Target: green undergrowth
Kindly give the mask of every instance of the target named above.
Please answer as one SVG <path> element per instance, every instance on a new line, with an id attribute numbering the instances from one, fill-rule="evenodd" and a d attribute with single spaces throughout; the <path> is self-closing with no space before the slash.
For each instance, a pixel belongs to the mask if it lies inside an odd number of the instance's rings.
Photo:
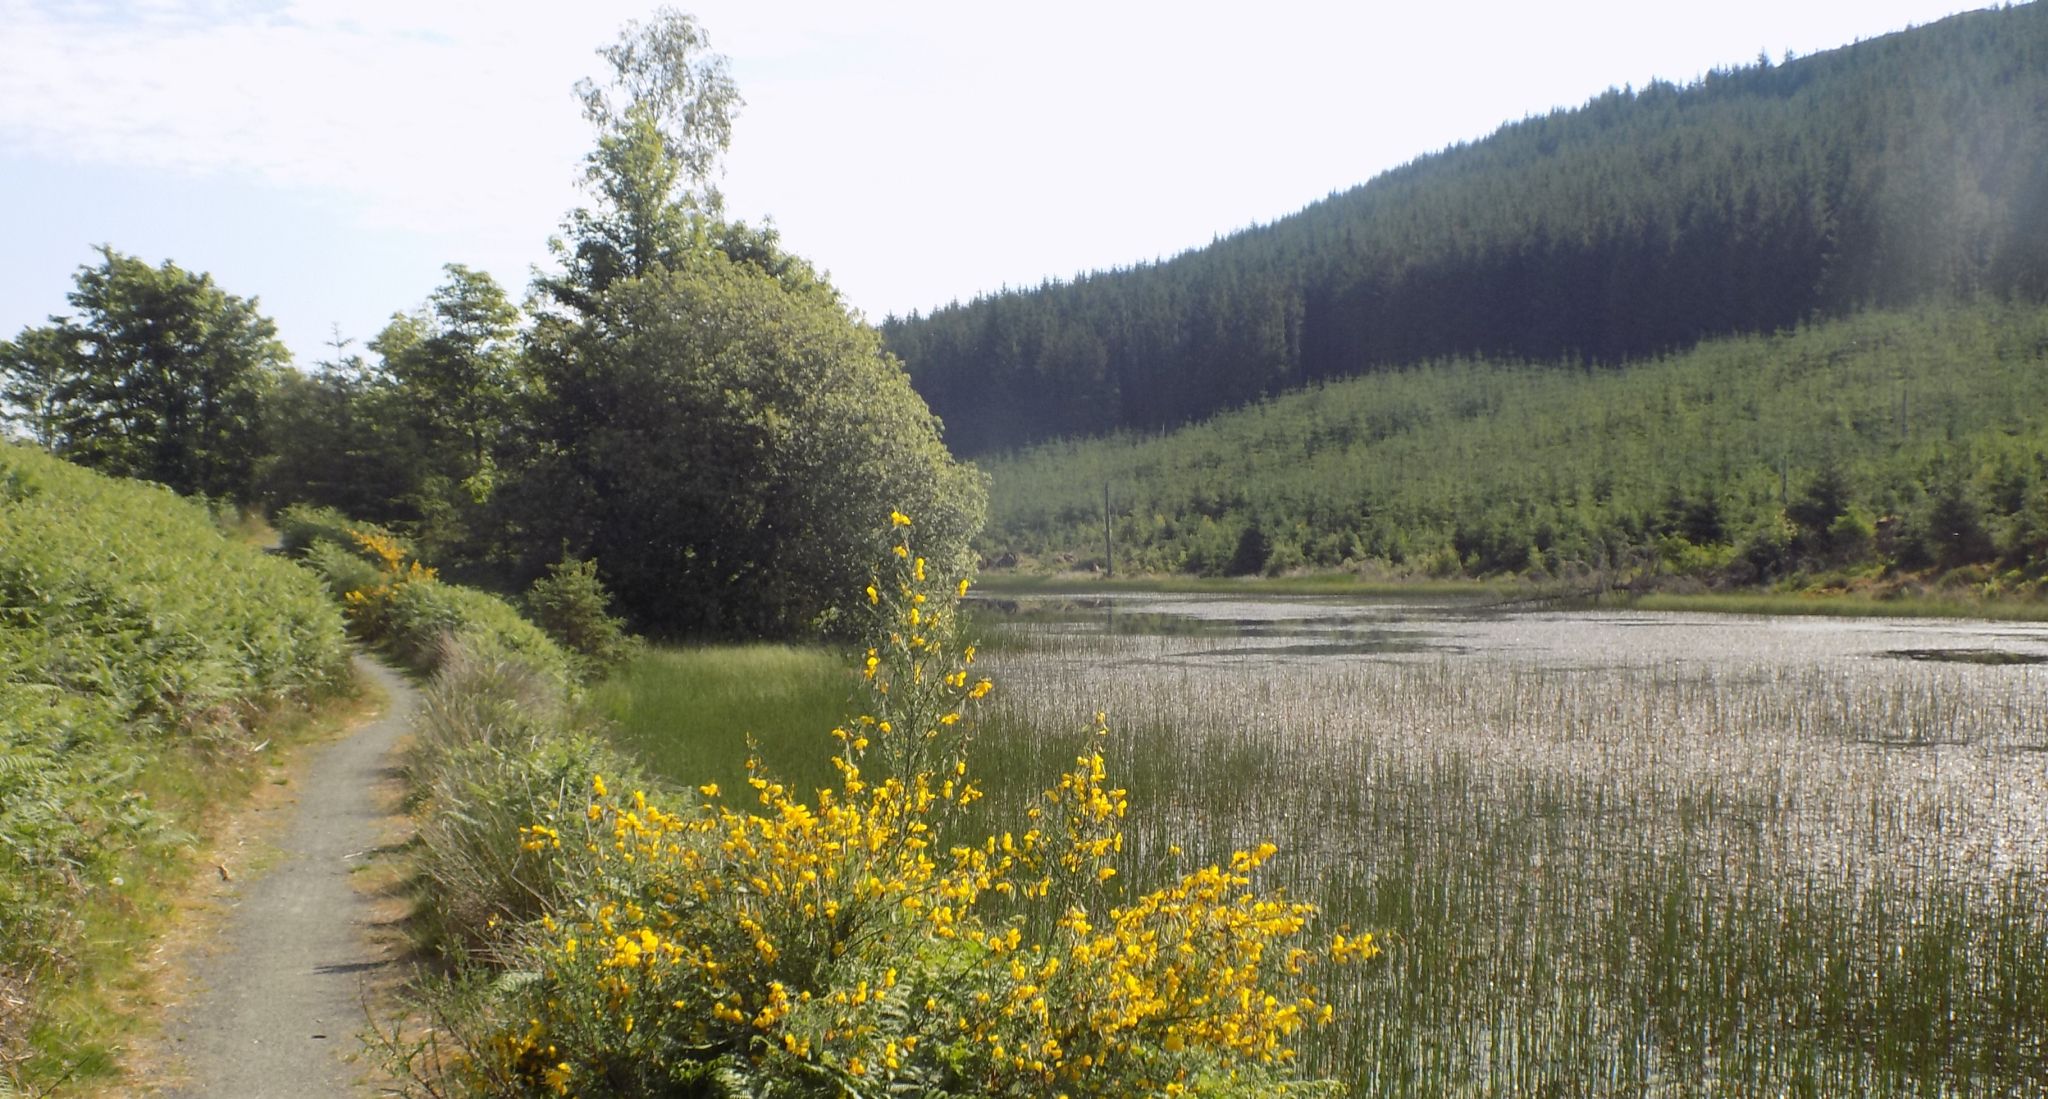
<path id="1" fill-rule="evenodd" d="M 480 659 L 509 661 L 527 668 L 565 690 L 585 671 L 578 659 L 508 601 L 486 591 L 440 581 L 435 569 L 418 560 L 404 540 L 382 527 L 354 523 L 332 510 L 295 507 L 281 511 L 278 522 L 284 551 L 295 555 L 322 578 L 332 596 L 344 605 L 351 633 L 420 675 L 433 675 L 448 652 L 459 648 Z"/>
<path id="2" fill-rule="evenodd" d="M 33 1090 L 115 1072 L 115 1038 L 126 1024 L 117 997 L 140 943 L 166 916 L 162 897 L 189 872 L 203 812 L 240 787 L 291 714 L 346 690 L 347 648 L 341 617 L 306 572 L 225 536 L 208 510 L 161 488 L 99 476 L 24 447 L 0 443 L 0 816 L 0 1079 Z"/>

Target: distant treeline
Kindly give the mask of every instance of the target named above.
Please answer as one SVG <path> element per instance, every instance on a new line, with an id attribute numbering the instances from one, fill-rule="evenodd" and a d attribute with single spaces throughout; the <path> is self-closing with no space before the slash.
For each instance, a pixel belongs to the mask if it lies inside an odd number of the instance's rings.
<path id="1" fill-rule="evenodd" d="M 1608 92 L 1580 108 L 1508 125 L 1487 139 L 1427 156 L 1289 217 L 1163 262 L 986 298 L 883 324 L 886 339 L 945 426 L 955 453 L 974 454 L 1117 428 L 1165 428 L 1317 381 L 1453 355 L 1609 364 L 1664 352 L 1719 334 L 1774 331 L 1860 309 L 1976 294 L 2048 300 L 2048 8 L 2035 5 L 1966 15 L 1806 58 L 1715 72 L 1687 88 L 1665 83 Z"/>

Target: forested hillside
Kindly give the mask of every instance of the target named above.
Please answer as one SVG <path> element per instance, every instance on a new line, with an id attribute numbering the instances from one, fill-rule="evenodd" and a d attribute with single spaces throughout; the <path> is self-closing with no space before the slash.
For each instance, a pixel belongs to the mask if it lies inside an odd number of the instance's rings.
<path id="1" fill-rule="evenodd" d="M 1060 436 L 1175 426 L 1248 401 L 1319 381 L 1447 356 L 1608 364 L 1682 348 L 1714 335 L 1772 331 L 1861 309 L 1977 295 L 2048 299 L 2048 8 L 2032 5 L 1975 13 L 1806 58 L 1718 71 L 1685 88 L 1665 83 L 1608 92 L 1580 108 L 1509 124 L 1487 139 L 1424 157 L 1284 219 L 1161 263 L 976 300 L 882 326 L 959 454 L 987 453 Z"/>
<path id="2" fill-rule="evenodd" d="M 1118 569 L 1220 574 L 1342 567 L 1391 575 L 1550 575 L 1666 571 L 1737 583 L 1769 581 L 1800 571 L 1947 572 L 2017 590 L 2048 567 L 2048 309 L 1985 304 L 1872 313 L 1773 336 L 1729 337 L 1624 370 L 1559 369 L 1467 359 L 1316 386 L 1162 437 L 1129 432 L 1096 441 L 1050 444 L 986 463 L 994 485 L 985 552 L 1050 565 L 1087 566 L 1101 559 L 1103 486 L 1110 488 Z"/>

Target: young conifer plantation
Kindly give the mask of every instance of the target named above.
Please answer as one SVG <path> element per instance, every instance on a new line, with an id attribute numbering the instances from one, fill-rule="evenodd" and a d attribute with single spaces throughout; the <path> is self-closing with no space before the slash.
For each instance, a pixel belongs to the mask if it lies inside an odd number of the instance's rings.
<path id="1" fill-rule="evenodd" d="M 206 795 L 249 787 L 280 717 L 343 691 L 350 645 L 415 675 L 418 723 L 397 767 L 408 837 L 374 853 L 374 873 L 404 904 L 405 988 L 370 999 L 362 1053 L 384 1092 L 422 1099 L 1096 1099 L 1273 1096 L 1970 1099 L 2048 1094 L 2048 701 L 2048 386 L 2048 7 L 1975 12 L 1830 52 L 1609 93 L 1410 164 L 1180 257 L 870 324 L 772 228 L 732 219 L 715 185 L 740 104 L 732 73 L 695 18 L 667 9 L 625 28 L 574 92 L 590 129 L 584 193 L 524 296 L 464 263 L 354 353 L 296 371 L 257 305 L 196 272 L 103 248 L 73 279 L 71 313 L 0 343 L 0 1025 L 0 1095 L 154 1088 L 131 990 L 219 816 Z"/>

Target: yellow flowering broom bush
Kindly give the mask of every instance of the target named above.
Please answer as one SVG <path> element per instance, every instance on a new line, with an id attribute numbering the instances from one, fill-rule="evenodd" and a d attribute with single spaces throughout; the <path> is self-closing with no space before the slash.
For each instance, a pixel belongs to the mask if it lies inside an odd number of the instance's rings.
<path id="1" fill-rule="evenodd" d="M 350 628 L 362 639 L 383 645 L 404 664 L 425 673 L 437 670 L 451 645 L 458 645 L 475 659 L 512 661 L 566 687 L 581 669 L 568 653 L 503 599 L 476 589 L 440 582 L 436 570 L 419 561 L 397 537 L 374 526 L 348 528 L 352 554 L 309 553 L 307 560 L 340 590 Z"/>
<path id="2" fill-rule="evenodd" d="M 874 618 L 862 665 L 868 710 L 832 732 L 839 784 L 804 800 L 753 763 L 749 791 L 700 787 L 695 804 L 673 804 L 592 776 L 581 804 L 522 829 L 524 847 L 553 860 L 562 879 L 555 910 L 516 931 L 515 970 L 498 981 L 497 1025 L 473 1039 L 435 1086 L 494 1096 L 746 1095 L 751 1096 L 1103 1096 L 1331 1094 L 1335 1084 L 1291 1081 L 1295 1038 L 1331 1015 L 1311 981 L 1318 968 L 1372 957 L 1372 936 L 1312 937 L 1315 908 L 1254 886 L 1272 845 L 1237 853 L 1226 863 L 1181 870 L 1155 889 L 1128 892 L 1113 867 L 1129 802 L 1107 777 L 1099 751 L 1078 758 L 1013 832 L 967 839 L 959 811 L 980 797 L 967 751 L 973 706 L 992 689 L 954 638 L 958 600 L 968 586 L 930 574 L 899 512 L 864 600 Z"/>

